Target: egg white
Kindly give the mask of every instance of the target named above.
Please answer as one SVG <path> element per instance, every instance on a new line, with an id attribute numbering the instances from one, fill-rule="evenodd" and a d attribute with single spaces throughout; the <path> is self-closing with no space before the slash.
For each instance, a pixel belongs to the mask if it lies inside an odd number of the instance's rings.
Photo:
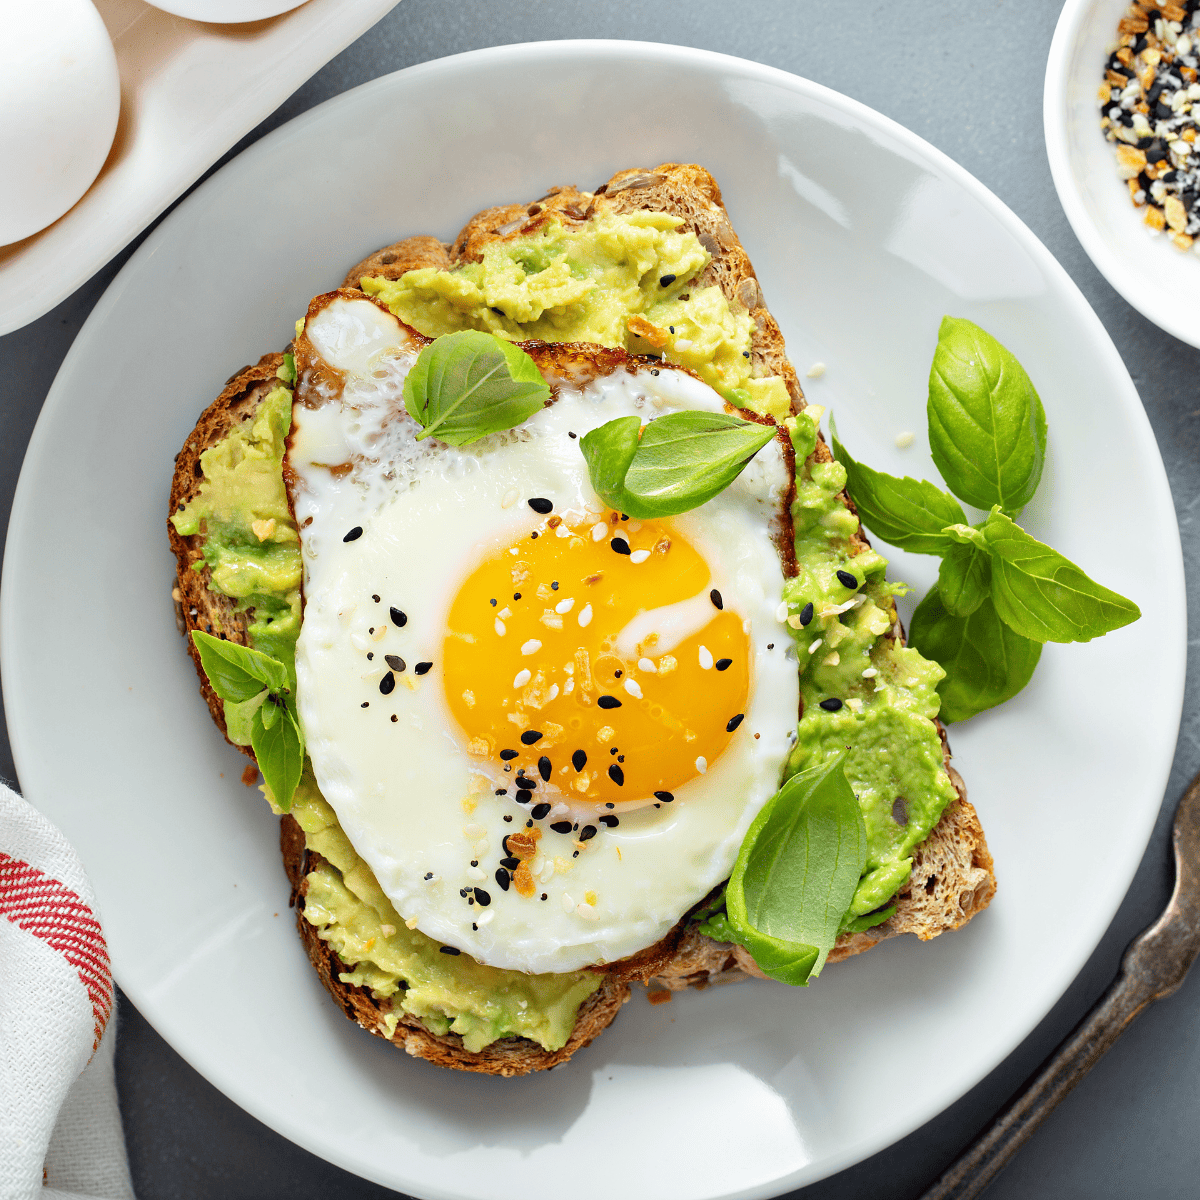
<path id="1" fill-rule="evenodd" d="M 532 898 L 499 888 L 494 877 L 504 834 L 523 829 L 529 811 L 494 789 L 512 784 L 495 763 L 469 756 L 444 701 L 439 661 L 449 607 L 461 580 L 486 554 L 526 536 L 540 521 L 524 500 L 547 497 L 559 512 L 603 512 L 575 438 L 616 417 L 691 409 L 724 410 L 715 391 L 680 371 L 626 371 L 559 387 L 556 401 L 519 427 L 458 449 L 414 438 L 419 429 L 403 409 L 402 384 L 419 348 L 403 325 L 370 301 L 334 296 L 310 315 L 297 351 L 300 367 L 289 456 L 303 552 L 305 609 L 296 659 L 300 712 L 316 779 L 349 838 L 401 915 L 428 935 L 492 965 L 529 972 L 563 972 L 628 956 L 660 939 L 692 905 L 728 876 L 749 823 L 776 789 L 795 726 L 798 698 L 797 668 L 776 615 L 784 582 L 772 524 L 785 498 L 789 478 L 777 443 L 768 444 L 730 489 L 674 522 L 704 556 L 727 605 L 745 619 L 751 643 L 753 685 L 742 729 L 705 773 L 677 789 L 674 804 L 620 812 L 620 827 L 602 830 L 573 858 L 574 838 L 543 830 Z M 390 695 L 380 694 L 386 654 L 399 654 L 408 664 Z M 461 892 L 478 887 L 490 897 L 488 905 L 469 904 Z M 407 614 L 402 629 L 388 617 L 392 605 Z M 418 661 L 435 664 L 423 677 L 413 673 Z"/>

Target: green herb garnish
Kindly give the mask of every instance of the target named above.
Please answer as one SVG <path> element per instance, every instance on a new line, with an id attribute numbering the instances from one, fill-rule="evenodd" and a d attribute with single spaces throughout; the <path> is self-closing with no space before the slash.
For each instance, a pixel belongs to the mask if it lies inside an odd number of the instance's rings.
<path id="1" fill-rule="evenodd" d="M 725 414 L 689 410 L 661 416 L 642 428 L 640 417 L 630 416 L 610 421 L 587 434 L 579 441 L 593 487 L 604 502 L 632 518 L 643 519 L 677 515 L 700 506 L 730 485 L 760 449 L 774 438 L 779 429 L 774 425 L 747 421 Z"/>
<path id="2" fill-rule="evenodd" d="M 485 332 L 465 330 L 438 338 L 420 352 L 404 383 L 404 399 L 408 413 L 423 427 L 416 440 L 436 435 L 441 441 L 460 447 L 488 435 L 518 426 L 544 407 L 551 393 L 532 358 L 519 347 Z"/>
<path id="3" fill-rule="evenodd" d="M 966 503 L 991 511 L 972 526 L 954 497 L 929 482 L 890 476 L 859 464 L 849 456 L 833 431 L 834 454 L 847 470 L 847 488 L 865 526 L 885 540 L 903 549 L 942 556 L 937 583 L 917 608 L 909 629 L 909 643 L 948 672 L 938 687 L 942 718 L 948 722 L 965 719 L 1015 696 L 1030 680 L 1045 642 L 1088 641 L 1140 618 L 1136 604 L 1090 579 L 1077 565 L 1024 531 L 1013 519 L 1032 497 L 1042 474 L 1047 440 L 1045 413 L 1030 379 L 1013 355 L 990 335 L 969 321 L 947 317 L 942 323 L 929 384 L 928 416 L 931 451 L 950 491 Z"/>
<path id="4" fill-rule="evenodd" d="M 745 947 L 768 976 L 791 985 L 803 985 L 818 976 L 845 922 L 867 859 L 867 835 L 862 811 L 843 771 L 844 752 L 822 764 L 791 777 L 764 807 L 748 831 L 724 894 L 725 913 L 711 913 L 699 929 L 719 940 L 737 942 Z"/>
<path id="5" fill-rule="evenodd" d="M 260 770 L 279 809 L 288 811 L 302 772 L 304 756 L 304 738 L 299 722 L 287 667 L 281 662 L 259 652 L 199 631 L 193 631 L 192 636 L 210 685 L 222 701 L 238 704 L 255 703 L 250 730 L 252 748 Z"/>

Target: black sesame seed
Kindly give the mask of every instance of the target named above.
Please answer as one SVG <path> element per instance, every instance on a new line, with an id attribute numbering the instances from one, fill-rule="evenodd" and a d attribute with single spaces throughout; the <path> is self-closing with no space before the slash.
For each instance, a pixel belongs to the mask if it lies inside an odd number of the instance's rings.
<path id="1" fill-rule="evenodd" d="M 398 723 L 398 716 L 393 713 L 390 718 L 391 723 Z"/>
<path id="2" fill-rule="evenodd" d="M 519 592 L 513 593 L 513 600 L 516 601 L 520 600 L 522 598 L 522 594 Z"/>
<path id="3" fill-rule="evenodd" d="M 611 747 L 609 752 L 611 756 L 616 756 L 618 752 L 618 747 Z"/>
<path id="4" fill-rule="evenodd" d="M 500 860 L 500 865 L 505 868 L 511 870 L 516 870 L 520 865 L 520 859 L 513 856 L 508 856 Z"/>
<path id="5" fill-rule="evenodd" d="M 577 435 L 573 432 L 569 431 L 568 434 L 569 438 L 576 439 Z"/>
<path id="6" fill-rule="evenodd" d="M 587 756 L 585 751 L 580 748 L 573 752 L 571 761 L 573 766 L 577 773 L 581 771 L 586 764 L 587 760 Z"/>
<path id="7" fill-rule="evenodd" d="M 550 812 L 551 804 L 543 802 L 536 805 L 530 810 L 533 818 L 539 820 L 545 818 Z"/>
<path id="8" fill-rule="evenodd" d="M 510 885 L 510 874 L 503 868 L 498 868 L 495 874 L 495 879 L 501 890 L 507 892 Z"/>
<path id="9" fill-rule="evenodd" d="M 404 672 L 406 668 L 406 663 L 400 656 L 392 654 L 387 654 L 384 657 L 388 665 L 396 672 Z"/>
<path id="10" fill-rule="evenodd" d="M 539 497 L 535 497 L 528 500 L 527 502 L 530 508 L 537 513 L 544 515 L 548 514 L 553 511 L 553 504 L 551 500 Z"/>
<path id="11" fill-rule="evenodd" d="M 656 368 L 652 368 L 650 372 L 651 376 L 657 376 L 660 374 L 660 370 Z"/>
<path id="12" fill-rule="evenodd" d="M 559 589 L 559 582 L 555 580 L 551 582 L 551 590 L 556 591 Z"/>
<path id="13" fill-rule="evenodd" d="M 846 588 L 853 589 L 857 589 L 859 585 L 857 578 L 851 573 L 840 568 L 836 573 L 838 579 Z"/>
<path id="14" fill-rule="evenodd" d="M 619 786 L 623 786 L 624 782 L 624 775 L 620 766 L 613 762 L 608 769 L 608 775 L 611 780 Z"/>
<path id="15" fill-rule="evenodd" d="M 614 673 L 614 677 L 620 679 L 623 674 L 623 670 L 616 670 Z"/>
<path id="16" fill-rule="evenodd" d="M 751 356 L 749 351 L 743 351 L 742 354 L 743 357 L 749 359 Z"/>
<path id="17" fill-rule="evenodd" d="M 731 733 L 737 729 L 744 720 L 744 714 L 739 713 L 734 716 L 727 722 L 726 731 Z"/>
<path id="18" fill-rule="evenodd" d="M 540 900 L 545 902 L 548 898 L 548 894 L 544 892 L 540 894 Z M 575 435 L 570 435 L 573 436 Z"/>
<path id="19" fill-rule="evenodd" d="M 499 757 L 503 760 L 507 761 L 518 757 L 519 752 L 512 749 L 505 749 L 500 751 Z"/>
<path id="20" fill-rule="evenodd" d="M 675 334 L 675 327 L 673 326 L 669 326 L 669 330 L 671 334 Z"/>
<path id="21" fill-rule="evenodd" d="M 538 781 L 525 776 L 523 772 L 523 767 L 518 772 L 515 783 L 520 787 L 532 790 L 536 790 L 538 786 Z"/>
<path id="22" fill-rule="evenodd" d="M 356 540 L 362 536 L 363 532 L 363 528 L 360 526 L 354 526 L 343 538 L 343 542 L 348 543 Z"/>
<path id="23" fill-rule="evenodd" d="M 502 820 L 507 823 L 511 823 L 513 817 L 509 814 L 504 814 Z"/>
<path id="24" fill-rule="evenodd" d="M 804 606 L 799 615 L 801 626 L 807 626 L 812 620 L 814 613 L 814 607 L 811 601 Z"/>
<path id="25" fill-rule="evenodd" d="M 459 889 L 459 894 L 461 898 L 466 898 L 470 892 L 470 889 L 465 887 Z"/>
<path id="26" fill-rule="evenodd" d="M 479 863 L 478 860 L 470 860 L 470 867 L 478 867 Z"/>
<path id="27" fill-rule="evenodd" d="M 559 834 L 569 834 L 572 829 L 571 821 L 556 821 L 549 826 L 551 830 Z"/>
<path id="28" fill-rule="evenodd" d="M 474 891 L 474 898 L 480 906 L 488 906 L 491 902 L 490 894 L 485 890 L 475 886 Z"/>
<path id="29" fill-rule="evenodd" d="M 544 781 L 549 781 L 551 775 L 552 765 L 550 759 L 546 756 L 541 756 L 538 761 L 538 769 L 540 777 Z"/>
<path id="30" fill-rule="evenodd" d="M 769 643 L 768 642 L 767 647 L 768 650 L 772 650 L 774 647 L 774 643 Z"/>
<path id="31" fill-rule="evenodd" d="M 663 275 L 660 279 L 660 286 L 664 287 L 668 287 L 676 281 L 677 275 L 674 273 L 669 273 Z"/>
<path id="32" fill-rule="evenodd" d="M 830 698 L 820 701 L 819 706 L 824 710 L 830 712 L 835 712 L 841 709 L 843 705 L 842 700 L 835 698 Z"/>
<path id="33" fill-rule="evenodd" d="M 372 600 L 377 603 L 380 602 L 381 598 L 378 594 L 372 594 Z"/>
<path id="34" fill-rule="evenodd" d="M 379 690 L 382 694 L 387 695 L 391 693 L 395 687 L 395 675 L 390 671 L 384 675 L 379 684 Z"/>
<path id="35" fill-rule="evenodd" d="M 719 610 L 723 610 L 723 599 L 720 591 L 714 588 L 709 593 L 710 599 L 714 606 Z"/>
<path id="36" fill-rule="evenodd" d="M 525 745 L 533 745 L 540 741 L 543 735 L 540 731 L 528 730 L 521 734 L 520 740 Z"/>
<path id="37" fill-rule="evenodd" d="M 620 754 L 616 756 L 618 762 L 625 762 L 625 755 Z"/>
<path id="38" fill-rule="evenodd" d="M 674 797 L 672 793 L 668 791 L 664 791 L 660 790 L 653 793 L 656 799 L 665 803 L 669 803 L 673 801 Z"/>
<path id="39" fill-rule="evenodd" d="M 374 652 L 367 652 L 367 660 L 372 661 L 374 657 Z"/>
<path id="40" fill-rule="evenodd" d="M 478 924 L 474 922 L 473 921 L 471 927 L 473 931 L 477 931 L 478 929 Z"/>
<path id="41" fill-rule="evenodd" d="M 532 802 L 532 792 L 524 787 L 515 791 L 515 798 L 518 803 L 525 804 Z"/>
<path id="42" fill-rule="evenodd" d="M 507 795 L 507 788 L 499 788 L 495 790 L 495 795 Z"/>
<path id="43" fill-rule="evenodd" d="M 579 851 L 575 850 L 572 855 L 573 859 L 579 857 Z"/>
<path id="44" fill-rule="evenodd" d="M 615 808 L 615 804 L 611 802 L 606 802 L 605 806 L 607 809 L 611 809 Z"/>
<path id="45" fill-rule="evenodd" d="M 460 950 L 455 947 L 444 945 L 440 947 L 440 953 L 456 956 L 460 955 Z"/>
<path id="46" fill-rule="evenodd" d="M 540 534 L 536 531 L 532 531 L 530 535 L 531 540 L 536 540 Z"/>
<path id="47" fill-rule="evenodd" d="M 415 673 L 419 676 L 426 674 L 432 667 L 434 663 L 427 661 L 423 662 L 418 662 L 415 667 Z"/>
<path id="48" fill-rule="evenodd" d="M 616 697 L 609 695 L 603 695 L 598 698 L 597 704 L 601 709 L 613 709 L 621 707 L 621 701 Z"/>
<path id="49" fill-rule="evenodd" d="M 579 840 L 585 842 L 592 839 L 598 831 L 596 826 L 592 825 L 585 825 L 579 834 Z"/>
<path id="50" fill-rule="evenodd" d="M 427 872 L 424 876 L 424 880 L 427 881 L 431 880 L 433 877 L 433 872 Z"/>
<path id="51" fill-rule="evenodd" d="M 619 824 L 619 820 L 616 816 L 609 814 L 603 814 L 598 819 L 599 823 L 608 828 L 616 828 Z"/>
<path id="52" fill-rule="evenodd" d="M 496 607 L 498 602 L 496 598 L 491 598 L 489 602 L 492 607 Z"/>
<path id="53" fill-rule="evenodd" d="M 390 618 L 395 625 L 400 628 L 404 627 L 407 623 L 407 615 L 399 609 L 393 606 L 389 610 Z"/>
<path id="54" fill-rule="evenodd" d="M 369 702 L 361 702 L 363 703 L 359 706 L 364 709 L 368 707 L 369 707 Z"/>
<path id="55" fill-rule="evenodd" d="M 716 670 L 723 671 L 729 668 L 732 664 L 732 659 L 727 657 L 716 660 L 715 665 Z"/>

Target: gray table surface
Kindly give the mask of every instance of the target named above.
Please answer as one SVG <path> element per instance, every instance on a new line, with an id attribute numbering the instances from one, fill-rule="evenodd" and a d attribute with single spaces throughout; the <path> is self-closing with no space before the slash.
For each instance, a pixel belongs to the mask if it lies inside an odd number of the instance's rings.
<path id="1" fill-rule="evenodd" d="M 1191 583 L 1200 569 L 1200 524 L 1192 518 L 1200 499 L 1200 354 L 1152 326 L 1119 297 L 1092 266 L 1069 228 L 1051 182 L 1043 141 L 1041 108 L 1043 71 L 1059 9 L 1051 0 L 858 0 L 746 0 L 738 6 L 721 0 L 490 0 L 485 4 L 408 0 L 312 78 L 226 158 L 299 113 L 362 82 L 415 63 L 486 46 L 562 38 L 638 38 L 724 51 L 806 76 L 866 103 L 918 133 L 963 165 L 1015 210 L 1065 266 L 1100 316 L 1128 366 L 1149 414 L 1170 477 Z M 994 1200 L 1194 1196 L 1200 1188 L 1200 978 L 1198 971 L 1174 997 L 1149 1010 L 1056 1113 L 989 1192 Z M 116 1069 L 134 1182 L 140 1200 L 289 1197 L 293 1199 L 396 1195 L 340 1171 L 268 1130 L 211 1087 L 170 1049 L 127 1001 L 121 1001 Z M 1011 1056 L 954 1106 L 895 1146 L 804 1191 L 805 1200 L 918 1196 L 1077 1021 L 1111 980 L 1126 942 L 1158 914 L 1170 891 L 1169 822 L 1174 803 L 1200 764 L 1200 705 L 1196 693 L 1196 639 L 1192 639 L 1183 726 L 1163 812 L 1130 892 L 1099 948 L 1057 1006 Z M 0 520 L 6 522 L 25 446 L 51 382 L 77 331 L 128 256 L 128 249 L 44 318 L 0 340 Z M 897 1104 L 922 1087 L 921 1061 L 928 1050 L 914 1052 Z M 15 776 L 6 739 L 0 746 L 0 775 Z"/>

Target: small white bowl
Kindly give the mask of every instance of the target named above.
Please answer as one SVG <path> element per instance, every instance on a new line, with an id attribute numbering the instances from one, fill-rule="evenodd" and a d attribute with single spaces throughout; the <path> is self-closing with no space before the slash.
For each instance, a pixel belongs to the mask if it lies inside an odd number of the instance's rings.
<path id="1" fill-rule="evenodd" d="M 1134 207 L 1117 169 L 1114 146 L 1106 140 L 1101 129 L 1098 90 L 1103 79 L 1108 47 L 1117 39 L 1117 25 L 1130 0 L 1067 0 L 1057 25 L 1048 60 L 1044 93 L 1044 126 L 1049 163 L 1059 197 L 1075 233 L 1095 265 L 1119 293 L 1153 323 L 1183 341 L 1200 348 L 1200 253 L 1179 250 L 1165 235 L 1156 235 L 1142 222 L 1147 209 Z"/>

